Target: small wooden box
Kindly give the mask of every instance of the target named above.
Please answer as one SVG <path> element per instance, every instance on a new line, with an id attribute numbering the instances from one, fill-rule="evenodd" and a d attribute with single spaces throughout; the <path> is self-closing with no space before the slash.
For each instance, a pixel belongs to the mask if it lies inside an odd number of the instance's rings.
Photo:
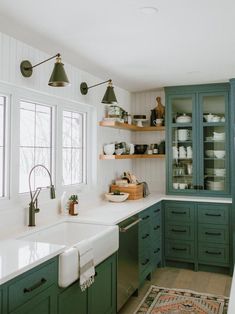
<path id="1" fill-rule="evenodd" d="M 132 184 L 127 187 L 124 187 L 116 185 L 111 185 L 110 188 L 110 192 L 112 192 L 116 190 L 119 190 L 120 192 L 129 193 L 128 201 L 129 200 L 135 200 L 143 198 L 143 184 L 133 185 Z"/>

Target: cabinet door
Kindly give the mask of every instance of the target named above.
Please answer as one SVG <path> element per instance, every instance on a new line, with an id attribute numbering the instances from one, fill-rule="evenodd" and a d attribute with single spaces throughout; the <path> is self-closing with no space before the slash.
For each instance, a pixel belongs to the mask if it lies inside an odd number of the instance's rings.
<path id="1" fill-rule="evenodd" d="M 58 299 L 58 304 L 59 308 L 58 313 L 61 314 L 87 314 L 88 312 L 87 300 L 88 298 L 87 290 L 83 292 L 81 290 L 79 283 L 79 281 L 77 281 L 72 285 L 70 286 L 61 293 L 59 294 Z"/>
<path id="2" fill-rule="evenodd" d="M 200 113 L 200 118 L 202 125 L 202 129 L 201 140 L 202 144 L 199 157 L 200 163 L 200 185 L 204 191 L 210 194 L 223 194 L 229 192 L 229 137 L 228 128 L 229 124 L 228 105 L 228 92 L 217 92 L 212 93 L 199 93 Z"/>
<path id="3" fill-rule="evenodd" d="M 29 301 L 24 304 L 11 313 L 14 314 L 33 314 L 57 314 L 57 289 L 56 285 L 54 285 L 40 293 Z"/>
<path id="4" fill-rule="evenodd" d="M 182 193 L 188 193 L 195 189 L 197 179 L 196 175 L 197 173 L 196 154 L 197 146 L 195 141 L 196 137 L 195 123 L 196 115 L 196 98 L 195 94 L 183 94 L 181 95 L 170 95 L 167 100 L 168 118 L 168 141 L 167 145 L 168 159 L 168 190 L 173 192 Z"/>
<path id="5" fill-rule="evenodd" d="M 91 314 L 101 313 L 104 314 L 111 314 L 116 313 L 116 297 L 117 291 L 116 287 L 117 283 L 116 276 L 116 255 L 114 255 L 101 263 L 96 269 L 95 283 L 89 288 L 88 293 L 88 313 Z"/>

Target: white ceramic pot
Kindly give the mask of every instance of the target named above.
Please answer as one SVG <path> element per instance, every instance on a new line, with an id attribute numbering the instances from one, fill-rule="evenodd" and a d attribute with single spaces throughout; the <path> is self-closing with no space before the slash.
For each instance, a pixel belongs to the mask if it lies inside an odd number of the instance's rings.
<path id="1" fill-rule="evenodd" d="M 104 145 L 103 150 L 104 150 L 104 154 L 109 155 L 113 155 L 115 151 L 115 144 L 111 143 L 113 144 L 108 144 Z"/>

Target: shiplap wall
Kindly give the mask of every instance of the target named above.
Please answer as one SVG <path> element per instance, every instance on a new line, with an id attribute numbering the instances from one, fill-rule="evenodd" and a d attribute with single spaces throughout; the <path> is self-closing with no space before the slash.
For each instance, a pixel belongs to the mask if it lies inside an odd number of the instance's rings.
<path id="1" fill-rule="evenodd" d="M 65 65 L 66 72 L 71 83 L 70 86 L 63 88 L 54 88 L 48 86 L 48 80 L 51 74 L 55 60 L 52 60 L 34 69 L 33 75 L 29 78 L 25 78 L 21 75 L 19 67 L 22 60 L 30 60 L 31 64 L 35 64 L 50 57 L 43 52 L 13 38 L 0 32 L 0 81 L 6 82 L 21 87 L 34 90 L 59 97 L 79 102 L 93 106 L 97 112 L 97 120 L 94 126 L 96 128 L 98 121 L 101 120 L 104 114 L 104 105 L 100 102 L 104 94 L 106 88 L 106 84 L 90 90 L 86 96 L 81 95 L 80 90 L 80 83 L 85 80 L 89 86 L 110 78 L 107 72 L 107 78 L 102 79 L 80 70 L 69 64 L 63 58 L 63 51 L 59 51 L 62 55 L 62 60 Z M 99 161 L 97 157 L 102 150 L 103 143 L 122 140 L 130 142 L 130 134 L 113 129 L 98 128 L 97 135 L 97 156 L 94 156 L 94 160 L 97 164 L 97 185 L 100 191 L 106 191 L 112 179 L 122 173 L 123 169 L 131 169 L 131 162 L 127 160 L 118 162 L 108 161 Z M 130 93 L 115 86 L 115 92 L 119 102 L 128 111 L 130 111 Z"/>
<path id="2" fill-rule="evenodd" d="M 58 51 L 61 53 L 66 72 L 72 85 L 64 88 L 54 88 L 48 86 L 48 81 L 52 71 L 55 60 L 52 60 L 34 69 L 33 77 L 25 78 L 20 74 L 20 64 L 22 60 L 29 60 L 33 65 L 50 57 L 49 55 L 9 36 L 0 32 L 0 82 L 7 83 L 10 89 L 16 87 L 22 88 L 28 91 L 35 91 L 45 95 L 54 96 L 61 98 L 66 102 L 66 100 L 74 101 L 80 103 L 92 106 L 94 114 L 94 130 L 95 142 L 94 155 L 92 158 L 94 165 L 95 178 L 92 188 L 97 190 L 99 194 L 107 191 L 110 184 L 114 178 L 119 176 L 124 170 L 132 170 L 132 163 L 130 160 L 118 161 L 99 161 L 98 157 L 102 150 L 103 143 L 123 140 L 121 141 L 131 142 L 131 136 L 130 132 L 120 131 L 119 130 L 97 127 L 98 123 L 103 117 L 105 108 L 101 101 L 106 89 L 105 85 L 90 90 L 86 96 L 81 95 L 80 90 L 80 83 L 85 80 L 89 86 L 107 80 L 110 76 L 108 72 L 106 78 L 99 78 L 92 75 L 70 65 L 63 58 L 63 51 Z M 6 233 L 8 233 L 12 230 L 18 229 L 27 224 L 27 207 L 24 205 L 29 202 L 26 200 L 21 203 L 13 200 L 13 203 L 4 203 L 0 211 L 0 237 Z M 41 211 L 37 216 L 37 223 L 52 220 L 58 209 L 59 200 L 61 195 L 57 193 L 57 200 L 51 200 L 44 203 L 40 202 Z M 130 93 L 120 88 L 116 87 L 114 81 L 115 92 L 119 102 L 127 111 L 130 111 L 131 99 Z M 18 106 L 14 102 L 12 106 Z M 74 108 L 76 108 L 76 103 L 74 103 Z M 13 133 L 15 128 L 12 128 Z"/>
<path id="3" fill-rule="evenodd" d="M 133 171 L 141 181 L 145 181 L 148 183 L 150 190 L 154 191 L 165 192 L 165 159 L 138 159 L 133 162 Z M 131 109 L 133 114 L 146 114 L 148 119 L 150 119 L 151 109 L 156 108 L 156 96 L 161 96 L 162 104 L 165 105 L 165 94 L 163 89 L 158 90 L 150 91 L 134 93 L 132 95 L 132 105 Z M 160 141 L 165 139 L 165 131 L 160 132 L 139 132 L 133 133 L 132 138 L 134 143 L 139 144 L 149 144 L 160 143 Z M 150 121 L 145 124 L 149 125 Z"/>

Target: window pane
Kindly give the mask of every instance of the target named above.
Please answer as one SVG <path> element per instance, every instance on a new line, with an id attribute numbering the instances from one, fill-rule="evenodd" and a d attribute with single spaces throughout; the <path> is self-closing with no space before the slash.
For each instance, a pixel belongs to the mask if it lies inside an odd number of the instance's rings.
<path id="1" fill-rule="evenodd" d="M 83 183 L 85 175 L 84 174 L 85 169 L 83 157 L 84 153 L 84 136 L 83 127 L 85 118 L 85 114 L 80 113 L 76 112 L 63 111 L 63 183 L 66 185 Z"/>
<path id="2" fill-rule="evenodd" d="M 82 183 L 83 179 L 83 161 L 82 150 L 80 149 L 72 149 L 72 167 L 73 171 L 72 172 L 72 183 Z"/>
<path id="3" fill-rule="evenodd" d="M 3 178 L 3 166 L 4 168 L 3 161 L 3 155 L 4 151 L 2 147 L 0 147 L 0 196 L 1 198 L 4 194 L 3 187 L 4 189 Z"/>
<path id="4" fill-rule="evenodd" d="M 4 106 L 2 105 L 0 105 L 0 146 L 3 146 L 3 140 L 4 132 L 3 128 L 4 114 Z"/>
<path id="5" fill-rule="evenodd" d="M 83 126 L 82 115 L 78 114 L 73 114 L 72 125 L 72 147 L 81 147 L 82 145 L 83 137 L 82 139 L 83 133 Z"/>
<path id="6" fill-rule="evenodd" d="M 71 122 L 71 118 L 65 117 L 64 116 L 63 123 L 63 146 L 66 147 L 71 147 L 72 145 L 72 133 Z"/>
<path id="7" fill-rule="evenodd" d="M 21 107 L 20 116 L 20 145 L 23 146 L 29 146 L 33 147 L 34 146 L 35 128 L 35 110 L 29 110 L 22 108 Z"/>
<path id="8" fill-rule="evenodd" d="M 51 173 L 52 148 L 51 141 L 51 122 L 52 112 L 51 107 L 25 102 L 21 102 L 20 126 L 20 185 L 19 189 L 20 193 L 29 191 L 28 182 L 28 178 L 31 168 L 39 163 L 47 167 Z M 31 186 L 34 191 L 38 187 L 44 187 L 49 185 L 49 180 L 47 172 L 40 167 L 35 169 L 31 176 Z"/>
<path id="9" fill-rule="evenodd" d="M 51 122 L 50 120 L 51 118 L 49 114 L 45 113 L 36 112 L 36 138 L 35 136 L 36 142 L 36 146 L 43 147 L 50 147 L 50 141 L 51 143 L 50 136 L 47 135 L 50 135 Z"/>
<path id="10" fill-rule="evenodd" d="M 72 158 L 71 149 L 63 149 L 63 184 L 66 185 L 71 184 L 72 182 L 72 164 L 71 160 Z"/>
<path id="11" fill-rule="evenodd" d="M 34 148 L 21 148 L 20 151 L 20 184 L 19 189 L 20 193 L 26 192 L 29 191 L 29 187 L 28 180 L 29 173 L 31 169 L 34 165 L 35 164 L 34 159 Z M 31 185 L 33 189 L 35 184 L 34 180 L 34 177 L 32 175 Z"/>

